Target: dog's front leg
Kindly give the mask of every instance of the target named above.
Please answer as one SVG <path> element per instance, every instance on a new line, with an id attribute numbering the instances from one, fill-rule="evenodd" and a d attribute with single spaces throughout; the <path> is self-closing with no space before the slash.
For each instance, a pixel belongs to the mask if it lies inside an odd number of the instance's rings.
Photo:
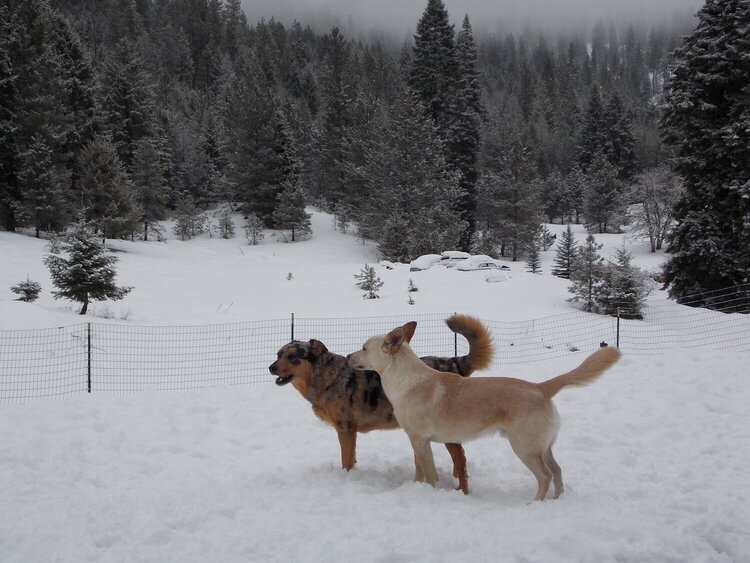
<path id="1" fill-rule="evenodd" d="M 357 431 L 338 429 L 337 430 L 341 452 L 341 462 L 344 469 L 348 471 L 352 469 L 356 463 L 356 443 Z"/>
<path id="2" fill-rule="evenodd" d="M 414 453 L 415 472 L 415 476 L 414 481 L 417 482 L 423 482 L 424 480 L 424 473 L 418 460 L 416 453 Z"/>
<path id="3" fill-rule="evenodd" d="M 434 487 L 437 483 L 438 479 L 433 457 L 430 441 L 421 437 L 409 434 L 410 441 L 414 450 L 416 470 L 417 476 L 421 472 L 425 481 Z"/>

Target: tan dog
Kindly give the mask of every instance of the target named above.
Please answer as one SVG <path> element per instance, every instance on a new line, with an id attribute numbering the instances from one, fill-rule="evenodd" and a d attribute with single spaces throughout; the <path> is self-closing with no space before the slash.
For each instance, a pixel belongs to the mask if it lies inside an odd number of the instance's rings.
<path id="1" fill-rule="evenodd" d="M 416 328 L 416 322 L 410 322 L 388 333 L 368 339 L 361 350 L 347 356 L 354 369 L 371 369 L 379 372 L 385 393 L 393 405 L 396 418 L 408 435 L 415 453 L 416 480 L 436 485 L 437 477 L 430 442 L 448 442 L 461 443 L 496 430 L 507 437 L 515 453 L 537 478 L 538 488 L 535 500 L 545 500 L 551 480 L 555 485 L 554 498 L 558 498 L 563 491 L 561 469 L 553 457 L 552 448 L 559 426 L 559 416 L 551 400 L 564 386 L 585 385 L 599 376 L 619 359 L 621 353 L 615 348 L 603 348 L 591 355 L 577 369 L 539 384 L 517 379 L 496 377 L 464 379 L 454 374 L 437 371 L 420 361 L 408 344 Z"/>

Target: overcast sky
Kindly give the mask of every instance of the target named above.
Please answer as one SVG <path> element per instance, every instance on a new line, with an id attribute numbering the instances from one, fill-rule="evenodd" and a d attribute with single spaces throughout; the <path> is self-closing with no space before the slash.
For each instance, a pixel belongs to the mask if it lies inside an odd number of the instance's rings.
<path id="1" fill-rule="evenodd" d="M 600 18 L 606 21 L 632 21 L 647 24 L 655 20 L 669 20 L 675 13 L 692 15 L 703 5 L 703 0 L 443 0 L 453 23 L 459 24 L 467 12 L 476 32 L 516 29 L 522 25 L 542 26 L 551 30 L 563 30 L 582 25 L 587 29 Z M 319 31 L 335 24 L 347 30 L 351 24 L 356 29 L 366 31 L 386 31 L 395 36 L 400 36 L 413 31 L 427 4 L 427 0 L 242 0 L 251 25 L 261 18 L 269 19 L 273 16 L 286 24 L 296 18 L 304 25 L 310 24 Z"/>

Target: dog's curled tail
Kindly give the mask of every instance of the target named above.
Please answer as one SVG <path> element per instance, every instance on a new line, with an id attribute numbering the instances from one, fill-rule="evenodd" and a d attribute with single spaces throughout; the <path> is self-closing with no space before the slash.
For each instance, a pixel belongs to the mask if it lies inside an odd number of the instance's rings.
<path id="1" fill-rule="evenodd" d="M 621 354 L 618 349 L 613 347 L 605 347 L 590 355 L 583 363 L 573 370 L 564 374 L 544 382 L 538 384 L 545 396 L 550 398 L 555 396 L 564 386 L 582 386 L 590 383 L 619 360 Z"/>
<path id="2" fill-rule="evenodd" d="M 484 369 L 489 366 L 492 360 L 493 353 L 492 338 L 490 333 L 480 320 L 474 317 L 463 315 L 454 315 L 445 320 L 447 325 L 453 332 L 460 334 L 466 338 L 469 344 L 469 354 L 456 359 L 459 364 L 459 374 L 465 377 L 469 376 L 475 371 Z"/>

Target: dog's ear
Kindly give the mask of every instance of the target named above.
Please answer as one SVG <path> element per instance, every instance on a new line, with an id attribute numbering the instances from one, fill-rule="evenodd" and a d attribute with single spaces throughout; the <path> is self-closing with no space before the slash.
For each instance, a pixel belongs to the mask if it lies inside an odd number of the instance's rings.
<path id="1" fill-rule="evenodd" d="M 320 340 L 311 339 L 309 342 L 309 347 L 310 355 L 315 359 L 319 358 L 319 357 L 328 352 L 328 350 L 324 344 Z"/>
<path id="2" fill-rule="evenodd" d="M 405 324 L 402 328 L 404 331 L 404 336 L 406 343 L 410 343 L 413 337 L 417 324 L 414 320 Z"/>
<path id="3" fill-rule="evenodd" d="M 404 341 L 405 335 L 403 327 L 398 327 L 387 334 L 383 346 L 383 350 L 387 353 L 393 355 L 399 351 Z"/>

